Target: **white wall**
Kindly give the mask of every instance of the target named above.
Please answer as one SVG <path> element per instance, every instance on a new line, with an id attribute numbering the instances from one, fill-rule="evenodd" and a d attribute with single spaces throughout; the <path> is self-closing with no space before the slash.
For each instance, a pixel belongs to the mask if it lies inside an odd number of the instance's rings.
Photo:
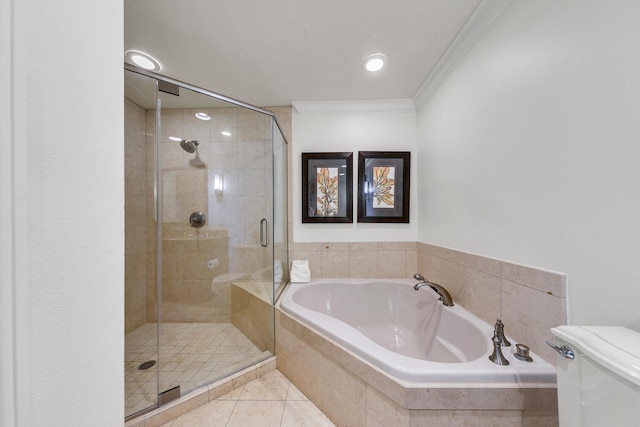
<path id="1" fill-rule="evenodd" d="M 2 11 L 13 10 L 12 29 L 2 29 L 3 45 L 9 31 L 12 56 L 3 51 L 2 59 L 3 71 L 10 70 L 13 90 L 11 101 L 12 116 L 1 121 L 14 130 L 8 142 L 17 154 L 12 163 L 14 181 L 2 188 L 13 192 L 13 197 L 1 197 L 13 207 L 16 235 L 2 238 L 12 239 L 12 246 L 3 243 L 2 248 L 12 250 L 11 254 L 3 253 L 3 260 L 11 260 L 16 269 L 9 284 L 14 290 L 16 319 L 13 325 L 17 382 L 9 386 L 3 381 L 2 408 L 11 410 L 12 415 L 3 415 L 3 422 L 35 426 L 122 425 L 124 413 L 123 346 L 123 247 L 124 205 L 123 136 L 123 3 L 94 0 L 62 3 L 43 0 L 2 0 Z M 15 401 L 10 401 L 4 393 L 14 387 Z"/>
<path id="2" fill-rule="evenodd" d="M 418 162 L 424 166 L 419 175 L 420 241 L 568 273 L 569 323 L 626 325 L 640 331 L 640 270 L 638 263 L 640 252 L 640 49 L 639 2 L 624 1 L 542 0 L 534 2 L 511 1 L 427 100 L 417 102 L 418 140 Z"/>
<path id="3" fill-rule="evenodd" d="M 292 168 L 293 172 L 293 236 L 295 242 L 356 242 L 379 241 L 415 241 L 417 233 L 416 186 L 411 184 L 410 224 L 373 223 L 357 223 L 357 173 L 358 151 L 412 151 L 411 181 L 416 182 L 416 160 L 415 156 L 416 140 L 416 129 L 415 112 L 412 100 L 378 100 L 371 101 L 301 102 L 294 103 L 293 120 Z M 353 224 L 301 224 L 301 156 L 302 152 L 353 152 Z"/>

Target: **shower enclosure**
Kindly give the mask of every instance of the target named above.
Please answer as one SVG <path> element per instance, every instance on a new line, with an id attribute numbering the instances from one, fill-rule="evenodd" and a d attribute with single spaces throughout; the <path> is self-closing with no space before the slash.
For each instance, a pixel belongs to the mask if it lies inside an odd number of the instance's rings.
<path id="1" fill-rule="evenodd" d="M 125 64 L 125 418 L 131 418 L 208 383 L 218 380 L 267 358 L 274 354 L 274 300 L 287 282 L 288 250 L 287 207 L 287 145 L 273 113 Z"/>

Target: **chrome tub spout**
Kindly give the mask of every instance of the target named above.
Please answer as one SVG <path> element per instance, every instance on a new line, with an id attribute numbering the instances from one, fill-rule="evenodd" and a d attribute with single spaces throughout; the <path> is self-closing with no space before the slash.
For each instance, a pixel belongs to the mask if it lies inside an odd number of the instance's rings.
<path id="1" fill-rule="evenodd" d="M 413 286 L 416 291 L 422 287 L 427 285 L 433 289 L 440 297 L 440 301 L 442 301 L 445 306 L 454 306 L 453 300 L 449 292 L 442 286 L 436 283 L 428 281 L 428 280 L 419 274 L 416 273 L 413 277 L 420 282 Z"/>

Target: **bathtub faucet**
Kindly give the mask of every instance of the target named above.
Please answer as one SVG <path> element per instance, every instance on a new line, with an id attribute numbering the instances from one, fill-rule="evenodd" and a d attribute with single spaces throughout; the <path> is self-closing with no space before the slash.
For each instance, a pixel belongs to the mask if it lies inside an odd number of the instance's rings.
<path id="1" fill-rule="evenodd" d="M 453 300 L 449 292 L 442 286 L 436 283 L 430 282 L 425 278 L 419 274 L 415 273 L 413 277 L 417 280 L 420 280 L 420 282 L 413 286 L 416 291 L 420 289 L 422 286 L 427 285 L 433 289 L 440 297 L 440 301 L 441 300 L 445 306 L 454 306 Z"/>

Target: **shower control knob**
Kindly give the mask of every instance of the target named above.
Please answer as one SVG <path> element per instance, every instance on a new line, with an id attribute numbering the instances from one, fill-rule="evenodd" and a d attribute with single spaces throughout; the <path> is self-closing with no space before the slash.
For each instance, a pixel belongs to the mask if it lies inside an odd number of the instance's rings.
<path id="1" fill-rule="evenodd" d="M 195 228 L 199 228 L 203 227 L 206 223 L 206 217 L 204 213 L 200 212 L 193 212 L 190 216 L 189 220 L 190 226 Z"/>

